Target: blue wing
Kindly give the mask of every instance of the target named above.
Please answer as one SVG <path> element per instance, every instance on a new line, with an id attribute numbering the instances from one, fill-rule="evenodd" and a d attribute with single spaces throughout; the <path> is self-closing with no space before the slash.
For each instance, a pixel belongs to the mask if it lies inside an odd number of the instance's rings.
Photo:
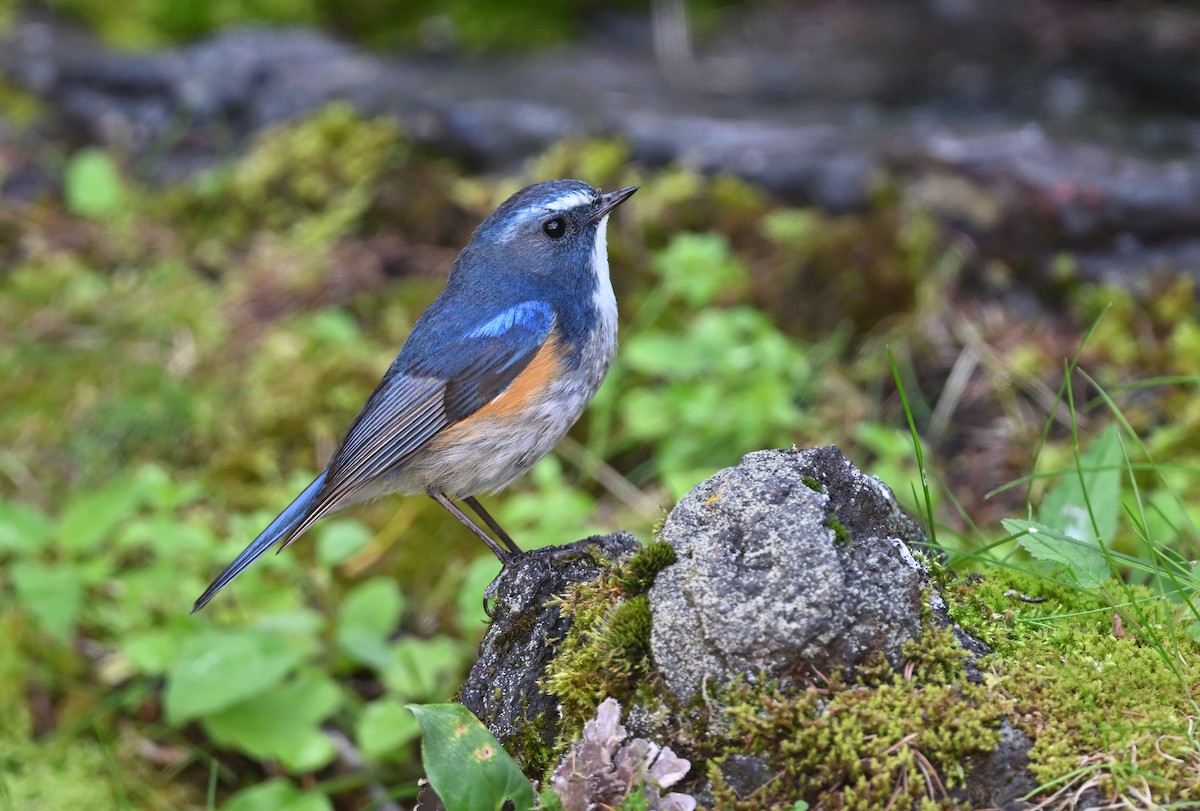
<path id="1" fill-rule="evenodd" d="M 399 356 L 361 410 L 324 472 L 215 579 L 193 608 L 195 612 L 275 543 L 286 545 L 306 531 L 314 522 L 352 502 L 356 493 L 403 462 L 443 430 L 478 410 L 503 392 L 532 359 L 551 334 L 554 324 L 554 311 L 544 302 L 524 302 L 431 351 L 423 350 L 409 361 L 416 329 Z"/>
<path id="2" fill-rule="evenodd" d="M 360 413 L 327 468 L 327 478 L 314 508 L 312 521 L 338 508 L 363 486 L 397 466 L 445 428 L 465 418 L 495 398 L 516 378 L 546 341 L 554 325 L 554 314 L 548 303 L 524 301 L 437 350 L 428 352 L 385 377 Z M 298 535 L 306 525 L 297 528 Z"/>

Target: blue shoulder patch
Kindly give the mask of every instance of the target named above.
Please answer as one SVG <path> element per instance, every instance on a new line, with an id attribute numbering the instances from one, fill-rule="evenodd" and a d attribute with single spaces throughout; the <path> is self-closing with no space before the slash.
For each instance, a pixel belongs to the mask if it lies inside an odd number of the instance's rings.
<path id="1" fill-rule="evenodd" d="M 463 337 L 468 338 L 485 338 L 500 337 L 517 327 L 541 335 L 550 329 L 554 320 L 554 312 L 548 303 L 541 301 L 526 301 L 513 306 L 473 329 Z"/>

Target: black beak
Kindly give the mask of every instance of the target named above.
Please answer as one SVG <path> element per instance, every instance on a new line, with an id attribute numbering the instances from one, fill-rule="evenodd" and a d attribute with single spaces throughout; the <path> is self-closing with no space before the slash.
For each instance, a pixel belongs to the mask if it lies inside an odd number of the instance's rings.
<path id="1" fill-rule="evenodd" d="M 599 222 L 615 208 L 624 202 L 636 192 L 639 187 L 635 186 L 630 186 L 616 191 L 601 195 L 599 199 L 599 207 L 592 215 L 589 220 L 589 224 L 594 224 Z"/>

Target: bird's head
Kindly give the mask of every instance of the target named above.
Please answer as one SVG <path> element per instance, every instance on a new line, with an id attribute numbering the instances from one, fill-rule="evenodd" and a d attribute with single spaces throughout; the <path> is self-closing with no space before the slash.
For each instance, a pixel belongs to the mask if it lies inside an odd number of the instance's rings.
<path id="1" fill-rule="evenodd" d="M 588 184 L 577 180 L 554 180 L 531 185 L 514 194 L 497 208 L 476 230 L 463 255 L 495 268 L 499 266 L 524 275 L 582 280 L 600 273 L 607 274 L 606 245 L 606 220 L 609 213 L 632 195 L 639 187 L 633 186 L 603 194 Z"/>

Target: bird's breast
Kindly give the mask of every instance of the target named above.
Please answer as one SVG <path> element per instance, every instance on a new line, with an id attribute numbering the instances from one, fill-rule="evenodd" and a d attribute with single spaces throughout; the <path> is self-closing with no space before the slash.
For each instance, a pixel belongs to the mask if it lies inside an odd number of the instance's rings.
<path id="1" fill-rule="evenodd" d="M 469 416 L 440 432 L 410 464 L 405 474 L 413 483 L 412 491 L 439 489 L 455 497 L 498 490 L 517 478 L 552 450 L 576 421 L 601 384 L 615 351 L 615 330 L 595 330 L 576 348 L 554 332 L 522 372 L 494 399 Z"/>

